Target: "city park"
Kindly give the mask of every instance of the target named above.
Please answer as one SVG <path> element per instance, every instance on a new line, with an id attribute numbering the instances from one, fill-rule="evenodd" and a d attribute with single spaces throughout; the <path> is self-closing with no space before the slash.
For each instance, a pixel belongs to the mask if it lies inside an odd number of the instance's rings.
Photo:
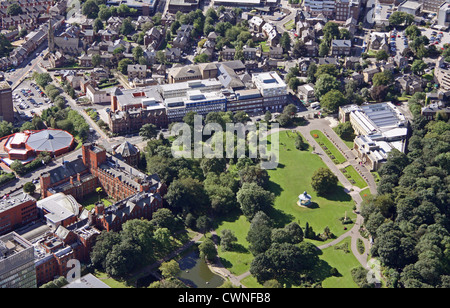
<path id="1" fill-rule="evenodd" d="M 334 191 L 322 196 L 317 195 L 311 184 L 314 172 L 320 168 L 328 168 L 320 156 L 315 153 L 313 147 L 309 144 L 307 150 L 299 151 L 295 146 L 295 136 L 301 133 L 283 129 L 279 134 L 279 163 L 277 169 L 267 170 L 270 178 L 269 190 L 276 195 L 273 208 L 269 216 L 278 226 L 283 226 L 293 221 L 297 222 L 303 229 L 308 224 L 316 233 L 320 233 L 327 228 L 335 238 L 345 233 L 347 229 L 353 227 L 352 223 L 344 225 L 342 221 L 347 219 L 350 223 L 357 217 L 353 211 L 355 204 L 350 195 L 345 192 L 340 182 Z M 351 276 L 351 269 L 360 266 L 358 261 L 349 250 L 351 238 L 347 238 L 336 245 L 323 250 L 320 257 L 322 270 L 317 270 L 317 275 L 322 275 L 322 287 L 357 287 Z M 246 239 L 250 224 L 244 215 L 236 217 L 229 217 L 218 223 L 216 233 L 220 234 L 221 230 L 226 229 L 232 230 L 237 238 L 241 249 L 222 252 L 219 246 L 218 252 L 219 257 L 224 266 L 234 275 L 239 276 L 248 272 L 253 256 L 247 248 L 249 244 Z M 253 276 L 248 275 L 240 281 L 246 287 L 261 287 Z M 309 239 L 304 239 L 318 246 L 328 243 L 333 240 L 331 238 L 324 241 Z M 340 277 L 329 277 L 328 272 L 330 267 L 338 269 Z"/>

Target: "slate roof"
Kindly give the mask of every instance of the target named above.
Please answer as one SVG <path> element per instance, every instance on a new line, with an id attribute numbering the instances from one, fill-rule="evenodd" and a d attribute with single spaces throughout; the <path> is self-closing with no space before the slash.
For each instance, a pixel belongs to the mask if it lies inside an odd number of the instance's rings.
<path id="1" fill-rule="evenodd" d="M 66 179 L 70 178 L 70 176 L 75 176 L 78 174 L 76 173 L 81 173 L 87 170 L 88 169 L 83 163 L 82 157 L 72 161 L 65 162 L 62 166 L 58 167 L 55 168 L 50 171 L 49 170 L 51 182 L 53 184 Z"/>

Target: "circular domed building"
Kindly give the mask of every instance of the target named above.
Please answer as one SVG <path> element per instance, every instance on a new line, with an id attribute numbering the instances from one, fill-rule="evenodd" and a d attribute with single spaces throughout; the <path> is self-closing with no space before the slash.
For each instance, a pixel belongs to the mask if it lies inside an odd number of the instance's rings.
<path id="1" fill-rule="evenodd" d="M 9 165 L 15 160 L 19 160 L 26 163 L 32 160 L 41 153 L 45 152 L 49 153 L 53 156 L 58 156 L 66 153 L 72 150 L 75 145 L 75 139 L 71 134 L 63 130 L 55 129 L 46 129 L 38 131 L 26 131 L 8 136 L 0 140 L 0 150 L 2 153 L 2 160 Z"/>

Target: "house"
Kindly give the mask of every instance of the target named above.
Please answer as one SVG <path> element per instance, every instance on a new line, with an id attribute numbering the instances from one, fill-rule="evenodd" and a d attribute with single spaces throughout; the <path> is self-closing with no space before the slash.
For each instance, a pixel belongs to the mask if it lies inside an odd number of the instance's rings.
<path id="1" fill-rule="evenodd" d="M 332 40 L 331 47 L 331 54 L 334 56 L 343 56 L 341 55 L 349 56 L 351 53 L 351 49 L 352 45 L 351 40 Z"/>
<path id="2" fill-rule="evenodd" d="M 309 106 L 312 103 L 316 101 L 316 98 L 314 92 L 314 85 L 312 84 L 304 84 L 306 85 L 302 85 L 297 88 L 298 96 L 300 100 L 305 106 Z"/>
<path id="3" fill-rule="evenodd" d="M 226 61 L 229 60 L 234 60 L 235 55 L 236 51 L 234 48 L 226 48 L 220 52 L 221 59 Z"/>
<path id="4" fill-rule="evenodd" d="M 433 103 L 432 103 L 426 106 L 421 109 L 421 113 L 426 119 L 431 120 L 435 119 L 436 115 L 439 113 L 445 114 L 449 119 L 450 117 L 450 107 L 445 105 L 445 103 L 441 101 Z"/>
<path id="5" fill-rule="evenodd" d="M 398 67 L 399 70 L 401 70 L 407 67 L 409 63 L 408 64 L 408 59 L 397 53 L 393 59 L 394 64 Z"/>
<path id="6" fill-rule="evenodd" d="M 359 57 L 347 57 L 345 58 L 345 62 L 344 64 L 345 68 L 354 70 L 356 66 L 361 64 L 361 58 Z"/>
<path id="7" fill-rule="evenodd" d="M 388 38 L 387 37 L 386 33 L 382 33 L 376 32 L 377 33 L 372 33 L 371 36 L 369 44 L 369 48 L 373 50 L 378 50 L 376 51 L 382 50 L 386 50 L 384 51 L 389 52 Z"/>
<path id="8" fill-rule="evenodd" d="M 363 71 L 364 81 L 367 83 L 371 82 L 373 78 L 373 77 L 376 73 L 380 72 L 379 68 L 375 67 L 376 68 L 368 68 L 364 70 Z"/>
<path id="9" fill-rule="evenodd" d="M 418 92 L 422 92 L 424 88 L 426 85 L 427 81 L 418 76 L 412 75 L 404 75 L 403 76 L 396 79 L 395 84 L 396 87 L 399 91 L 408 95 L 412 95 Z"/>
<path id="10" fill-rule="evenodd" d="M 255 60 L 257 56 L 257 48 L 244 47 L 243 50 L 243 55 L 245 60 Z"/>
<path id="11" fill-rule="evenodd" d="M 262 18 L 258 16 L 253 16 L 248 22 L 249 26 L 249 30 L 254 32 L 258 33 L 262 32 L 263 29 L 261 28 L 264 26 L 265 22 Z"/>
<path id="12" fill-rule="evenodd" d="M 166 48 L 165 53 L 165 54 L 167 61 L 172 62 L 180 62 L 182 52 L 180 48 L 174 47 L 170 48 Z"/>
<path id="13" fill-rule="evenodd" d="M 158 49 L 163 37 L 163 33 L 156 27 L 154 27 L 145 33 L 144 40 L 144 45 L 154 44 L 153 48 Z"/>
<path id="14" fill-rule="evenodd" d="M 146 78 L 147 74 L 147 66 L 145 65 L 128 65 L 127 69 L 128 75 L 128 79 L 131 80 L 136 79 L 134 78 L 142 79 Z"/>
<path id="15" fill-rule="evenodd" d="M 283 56 L 283 48 L 280 46 L 270 46 L 269 49 L 269 57 L 275 59 L 281 59 Z"/>

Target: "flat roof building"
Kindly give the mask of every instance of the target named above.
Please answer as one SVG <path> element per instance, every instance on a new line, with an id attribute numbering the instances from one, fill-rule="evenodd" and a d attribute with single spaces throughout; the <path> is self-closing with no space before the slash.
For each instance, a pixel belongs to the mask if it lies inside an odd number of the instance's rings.
<path id="1" fill-rule="evenodd" d="M 371 170 L 377 170 L 382 163 L 386 161 L 388 153 L 394 148 L 404 153 L 408 131 L 408 123 L 405 117 L 396 106 L 389 102 L 384 103 L 372 104 L 357 106 L 359 105 L 348 105 L 340 107 L 339 112 L 339 118 L 341 122 L 350 122 L 357 136 L 354 142 L 354 148 L 363 162 Z"/>

